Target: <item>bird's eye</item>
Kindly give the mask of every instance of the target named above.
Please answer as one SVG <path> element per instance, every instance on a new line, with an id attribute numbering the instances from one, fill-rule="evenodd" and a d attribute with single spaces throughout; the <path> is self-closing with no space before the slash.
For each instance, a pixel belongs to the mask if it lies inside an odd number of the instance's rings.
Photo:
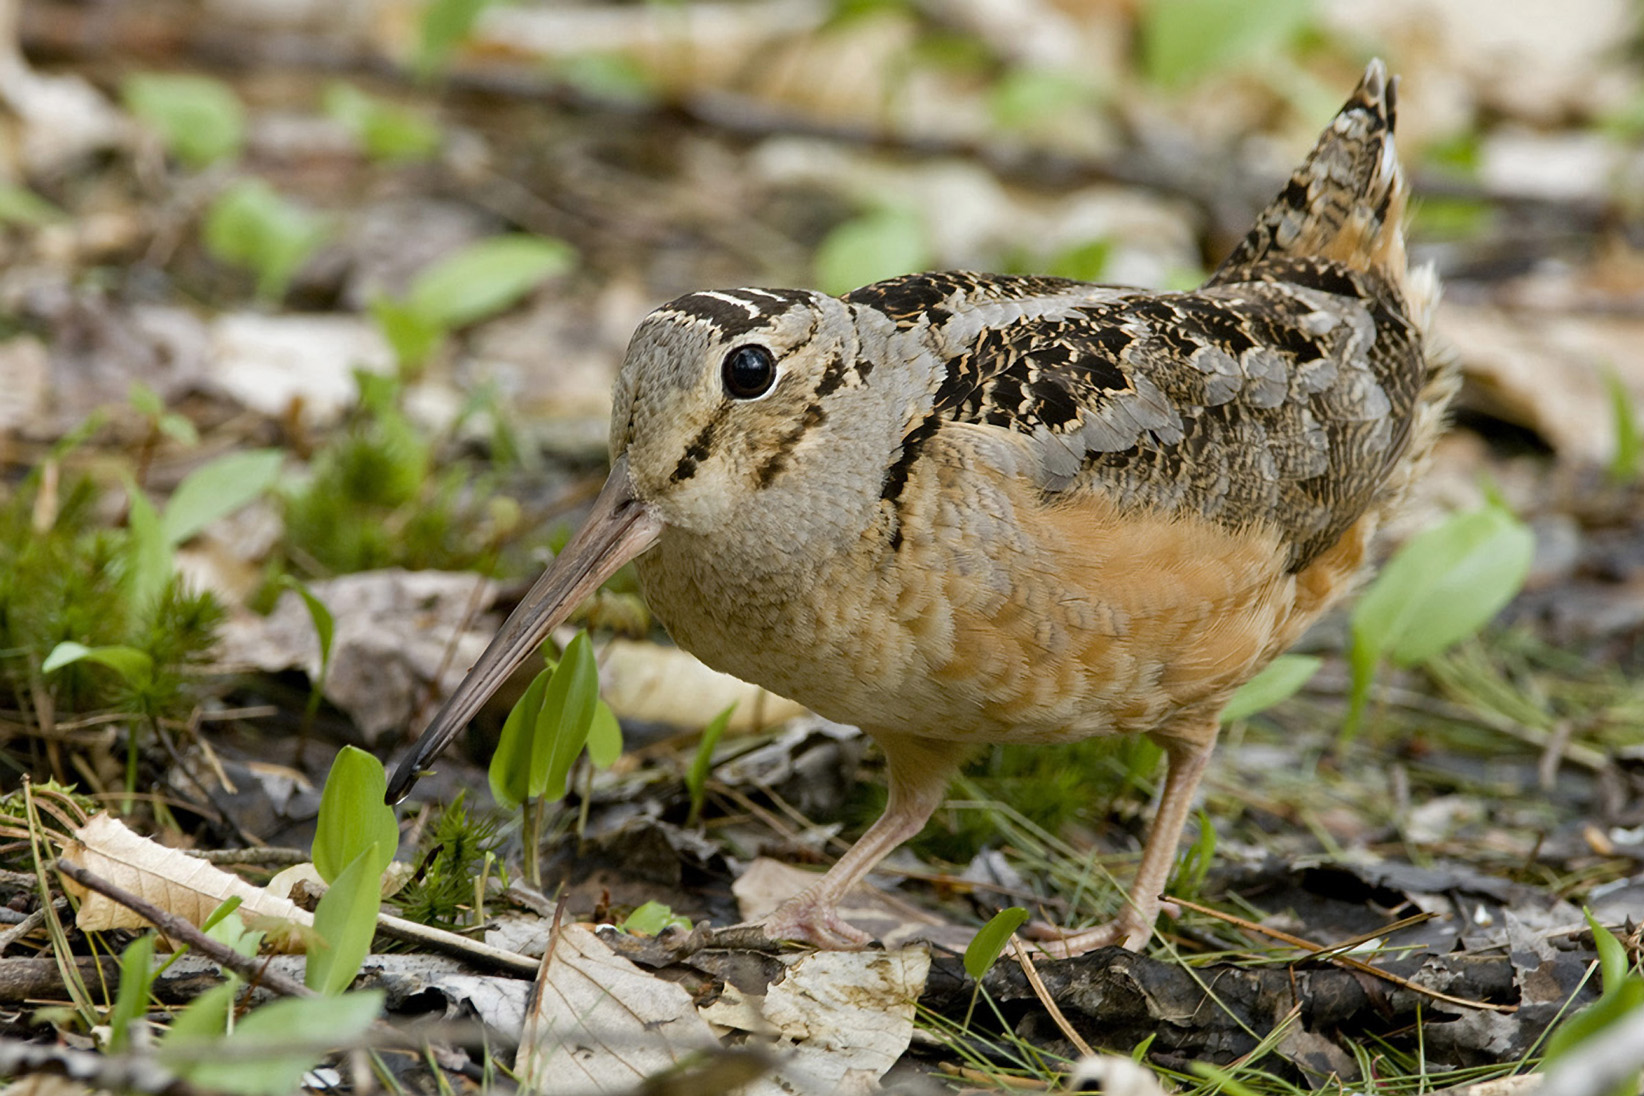
<path id="1" fill-rule="evenodd" d="M 763 396 L 774 385 L 777 375 L 776 363 L 770 351 L 765 347 L 755 344 L 745 344 L 728 351 L 722 366 L 722 378 L 725 391 L 734 399 L 748 400 Z"/>

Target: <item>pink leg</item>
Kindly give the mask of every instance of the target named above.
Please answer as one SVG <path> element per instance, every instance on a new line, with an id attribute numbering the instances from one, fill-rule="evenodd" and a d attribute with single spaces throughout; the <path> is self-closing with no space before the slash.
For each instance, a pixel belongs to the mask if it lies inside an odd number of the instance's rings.
<path id="1" fill-rule="evenodd" d="M 764 920 L 763 927 L 769 938 L 801 941 L 826 949 L 860 948 L 872 938 L 845 922 L 838 914 L 839 903 L 886 855 L 922 829 L 945 795 L 948 782 L 966 751 L 953 743 L 895 735 L 874 734 L 887 758 L 889 796 L 885 811 L 875 823 L 819 881 L 783 903 Z"/>
<path id="2" fill-rule="evenodd" d="M 1147 839 L 1141 861 L 1124 909 L 1111 923 L 1071 933 L 1051 930 L 1043 947 L 1054 956 L 1068 957 L 1115 944 L 1138 951 L 1150 940 L 1161 906 L 1160 895 L 1166 885 L 1197 789 L 1214 746 L 1218 722 L 1213 720 L 1206 730 L 1191 738 L 1169 738 L 1163 743 L 1167 752 L 1167 775 L 1159 806 Z"/>

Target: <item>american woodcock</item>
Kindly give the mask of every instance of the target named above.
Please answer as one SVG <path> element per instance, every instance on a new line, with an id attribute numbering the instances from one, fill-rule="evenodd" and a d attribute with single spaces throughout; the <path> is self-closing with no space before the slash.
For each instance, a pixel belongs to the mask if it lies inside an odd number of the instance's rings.
<path id="1" fill-rule="evenodd" d="M 632 558 L 646 598 L 677 643 L 707 663 L 862 728 L 884 748 L 890 785 L 886 812 L 828 872 L 764 921 L 768 935 L 833 947 L 860 946 L 867 937 L 838 917 L 838 901 L 888 853 L 923 827 L 970 748 L 989 743 L 1059 743 L 1096 735 L 1147 734 L 1163 747 L 1169 767 L 1127 908 L 1111 925 L 1065 935 L 1056 950 L 1069 954 L 1116 942 L 1135 949 L 1149 940 L 1171 863 L 1229 697 L 1355 583 L 1376 528 L 1397 504 L 1439 432 L 1454 377 L 1426 345 L 1437 280 L 1407 265 L 1401 224 L 1407 193 L 1394 147 L 1394 87 L 1374 61 L 1352 97 L 1244 241 L 1197 292 L 1163 293 L 1050 278 L 950 272 L 893 277 L 837 298 L 809 290 L 748 288 L 690 293 L 654 311 L 636 330 L 614 389 L 610 475 L 589 519 L 522 603 L 395 773 L 389 797 L 401 798 L 433 756 L 581 599 Z"/>

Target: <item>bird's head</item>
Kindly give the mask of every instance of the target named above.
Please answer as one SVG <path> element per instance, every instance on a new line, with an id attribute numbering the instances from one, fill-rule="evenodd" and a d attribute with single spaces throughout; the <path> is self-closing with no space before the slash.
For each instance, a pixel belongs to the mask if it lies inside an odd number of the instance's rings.
<path id="1" fill-rule="evenodd" d="M 586 522 L 526 596 L 395 772 L 388 791 L 391 802 L 404 796 L 425 766 L 574 607 L 628 561 L 644 553 L 670 529 L 711 539 L 738 523 L 778 514 L 788 534 L 812 537 L 850 491 L 876 499 L 880 486 L 851 473 L 855 448 L 894 445 L 904 412 L 882 400 L 862 400 L 871 367 L 853 311 L 845 302 L 815 291 L 741 289 L 690 293 L 656 310 L 637 328 L 615 385 L 611 433 L 612 470 Z M 808 504 L 826 498 L 832 505 Z"/>

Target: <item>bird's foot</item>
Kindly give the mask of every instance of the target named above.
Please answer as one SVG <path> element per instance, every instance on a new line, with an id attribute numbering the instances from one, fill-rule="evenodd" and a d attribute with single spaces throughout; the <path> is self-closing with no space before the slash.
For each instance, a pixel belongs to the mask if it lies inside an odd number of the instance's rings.
<path id="1" fill-rule="evenodd" d="M 1105 947 L 1116 946 L 1139 952 L 1152 937 L 1158 910 L 1144 912 L 1128 905 L 1119 915 L 1105 924 L 1081 930 L 1069 930 L 1041 921 L 1030 922 L 1022 929 L 1022 935 L 1035 943 L 1047 954 L 1054 958 L 1069 958 Z"/>
<path id="2" fill-rule="evenodd" d="M 763 930 L 773 940 L 799 941 L 826 950 L 857 950 L 871 942 L 872 936 L 846 923 L 839 915 L 835 905 L 821 900 L 808 891 L 790 898 L 763 920 Z"/>

